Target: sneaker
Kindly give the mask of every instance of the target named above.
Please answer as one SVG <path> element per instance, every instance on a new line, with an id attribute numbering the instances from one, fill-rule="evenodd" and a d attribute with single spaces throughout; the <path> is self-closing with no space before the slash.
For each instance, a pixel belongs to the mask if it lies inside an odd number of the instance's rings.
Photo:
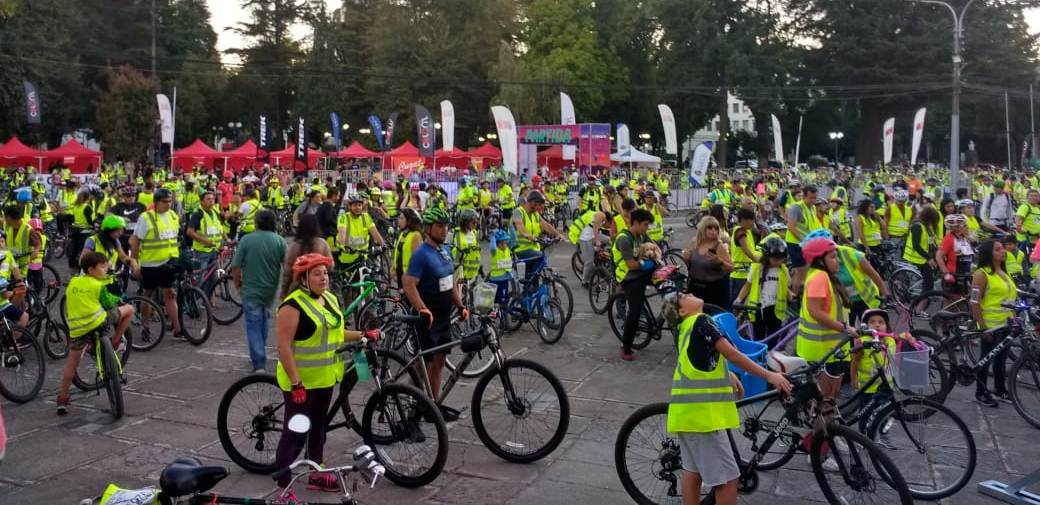
<path id="1" fill-rule="evenodd" d="M 995 400 L 1006 403 L 1012 404 L 1013 402 L 1008 392 L 1004 391 L 1000 392 L 997 392 L 992 395 Z"/>
<path id="2" fill-rule="evenodd" d="M 975 398 L 977 403 L 987 407 L 994 408 L 998 408 L 999 405 L 992 395 L 988 390 L 984 390 L 984 391 L 976 393 Z"/>
<path id="3" fill-rule="evenodd" d="M 116 353 L 118 357 L 122 357 L 123 353 L 125 353 L 126 349 L 126 340 L 127 339 L 124 338 L 120 339 L 120 344 L 118 348 L 116 349 L 115 353 Z"/>
<path id="4" fill-rule="evenodd" d="M 262 367 L 257 368 L 253 369 L 253 373 L 256 374 L 261 374 L 266 373 L 266 369 Z"/>
<path id="5" fill-rule="evenodd" d="M 308 489 L 326 492 L 340 492 L 341 490 L 338 476 L 333 473 L 324 472 L 320 473 L 311 474 L 308 479 Z"/>
<path id="6" fill-rule="evenodd" d="M 70 396 L 67 395 L 63 396 L 58 395 L 57 400 L 57 415 L 65 415 L 69 413 Z"/>
<path id="7" fill-rule="evenodd" d="M 273 503 L 282 504 L 297 504 L 302 502 L 296 495 L 294 490 L 290 488 L 285 489 L 280 489 L 276 495 Z"/>
<path id="8" fill-rule="evenodd" d="M 634 359 L 634 354 L 630 351 L 626 351 L 622 349 L 620 356 L 623 361 L 633 361 Z"/>

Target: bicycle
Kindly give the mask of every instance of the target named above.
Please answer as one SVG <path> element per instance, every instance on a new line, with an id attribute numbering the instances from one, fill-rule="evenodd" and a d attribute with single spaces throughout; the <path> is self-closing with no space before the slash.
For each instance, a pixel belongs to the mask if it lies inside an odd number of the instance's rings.
<path id="1" fill-rule="evenodd" d="M 336 350 L 336 354 L 351 353 L 356 357 L 346 368 L 343 380 L 328 413 L 326 433 L 346 426 L 375 448 L 379 460 L 387 469 L 387 476 L 392 482 L 405 487 L 418 487 L 432 482 L 442 470 L 447 456 L 447 430 L 442 416 L 434 403 L 418 389 L 390 378 L 389 363 L 412 376 L 414 371 L 405 366 L 405 360 L 395 353 L 384 348 L 374 348 L 364 339 L 358 342 L 348 343 Z M 275 471 L 275 451 L 284 420 L 280 416 L 286 400 L 273 374 L 252 374 L 232 384 L 224 394 L 218 407 L 218 435 L 222 446 L 230 458 L 243 469 L 255 473 L 270 473 Z M 348 397 L 364 376 L 364 371 L 359 372 L 359 362 L 366 363 L 361 368 L 370 371 L 374 392 L 367 396 L 360 417 L 354 414 Z M 418 316 L 394 316 L 398 322 L 415 322 Z M 338 422 L 334 419 L 340 410 L 345 421 Z M 410 379 L 418 385 L 420 378 L 413 375 Z"/>
<path id="2" fill-rule="evenodd" d="M 178 262 L 173 267 L 174 283 L 173 287 L 175 294 L 178 312 L 177 316 L 181 329 L 181 336 L 192 345 L 199 346 L 206 342 L 212 334 L 213 320 L 212 308 L 208 296 L 200 289 L 192 284 L 190 274 L 192 267 L 190 256 L 190 252 L 182 250 L 178 259 L 171 260 Z M 159 307 L 166 318 L 172 317 L 166 311 L 161 289 L 154 289 L 152 295 L 153 304 Z M 154 345 L 158 345 L 158 337 Z"/>
<path id="3" fill-rule="evenodd" d="M 524 259 L 515 259 L 514 264 L 514 273 L 519 272 L 518 265 L 525 265 L 529 262 L 540 262 L 535 272 L 531 272 L 530 278 L 524 278 L 520 283 L 521 288 L 513 290 L 501 313 L 501 325 L 504 330 L 510 332 L 518 330 L 525 322 L 530 323 L 544 343 L 554 344 L 562 337 L 566 324 L 565 312 L 559 299 L 551 296 L 549 285 L 545 283 L 541 271 L 545 269 L 547 261 L 543 255 Z"/>
<path id="4" fill-rule="evenodd" d="M 821 490 L 829 503 L 843 505 L 857 500 L 845 494 L 876 491 L 881 485 L 891 489 L 881 501 L 908 505 L 913 503 L 913 498 L 899 470 L 882 450 L 866 436 L 835 421 L 816 383 L 815 376 L 823 370 L 826 362 L 855 337 L 847 336 L 818 362 L 807 363 L 799 358 L 781 357 L 793 371 L 786 375 L 795 387 L 789 396 L 773 390 L 738 401 L 737 408 L 759 402 L 780 399 L 784 410 L 782 421 L 770 432 L 762 445 L 747 459 L 741 457 L 733 437 L 733 430 L 727 430 L 731 445 L 740 468 L 738 490 L 745 494 L 753 492 L 758 484 L 757 470 L 767 453 L 791 424 L 813 426 L 811 445 L 809 449 L 812 471 Z M 634 412 L 623 424 L 615 442 L 615 465 L 624 489 L 638 504 L 655 504 L 680 497 L 678 482 L 681 469 L 681 456 L 678 442 L 666 432 L 668 403 L 661 402 L 648 405 Z M 824 470 L 823 461 L 829 452 L 839 466 L 836 474 Z M 643 475 L 637 475 L 639 483 L 632 476 L 637 469 L 643 469 Z M 834 488 L 844 484 L 849 489 L 843 492 Z M 708 500 L 701 503 L 715 503 L 710 494 Z M 837 479 L 832 483 L 828 478 L 836 475 Z M 878 475 L 871 475 L 872 468 Z M 641 442 L 646 445 L 634 447 Z"/>
<path id="5" fill-rule="evenodd" d="M 481 375 L 474 386 L 470 405 L 474 430 L 483 444 L 496 456 L 513 463 L 529 463 L 546 457 L 558 447 L 566 434 L 569 423 L 569 401 L 563 385 L 553 373 L 541 364 L 523 359 L 505 358 L 495 328 L 494 313 L 470 315 L 479 321 L 479 328 L 447 343 L 427 349 L 420 349 L 404 364 L 397 363 L 390 380 L 398 381 L 406 374 L 432 398 L 432 391 L 426 366 L 427 358 L 459 347 L 466 355 L 445 380 L 435 403 L 444 408 L 444 401 L 480 351 L 487 348 L 493 359 L 493 366 Z M 521 387 L 540 379 L 546 384 L 537 390 L 519 391 Z M 548 433 L 535 441 L 536 433 L 541 426 L 545 426 Z M 497 377 L 499 388 L 488 389 Z M 385 364 L 379 368 L 388 370 L 389 366 Z M 394 356 L 388 352 L 383 359 Z M 406 338 L 415 338 L 414 334 L 408 334 Z M 500 433 L 511 428 L 512 432 Z M 494 435 L 490 430 L 499 430 Z"/>
<path id="6" fill-rule="evenodd" d="M 129 329 L 125 332 L 120 347 L 121 353 L 118 357 L 109 335 L 109 330 L 113 329 L 112 325 L 106 323 L 82 337 L 89 339 L 87 344 L 82 350 L 80 363 L 72 382 L 77 388 L 86 392 L 105 390 L 109 401 L 112 417 L 118 421 L 124 414 L 124 401 L 122 388 L 126 381 L 124 368 L 130 354 L 132 336 Z M 88 359 L 88 353 L 93 354 L 93 359 Z"/>
<path id="7" fill-rule="evenodd" d="M 30 333 L 37 336 L 42 343 L 43 349 L 49 357 L 56 360 L 65 358 L 68 354 L 69 329 L 64 324 L 54 319 L 44 302 L 34 289 L 29 289 L 26 298 L 26 310 L 30 315 L 27 327 Z"/>
<path id="8" fill-rule="evenodd" d="M 113 293 L 120 296 L 122 302 L 134 306 L 134 314 L 131 320 L 130 329 L 136 329 L 139 336 L 129 344 L 134 350 L 144 352 L 152 350 L 161 342 L 165 335 L 167 322 L 164 310 L 161 305 L 151 299 L 141 296 L 128 296 L 123 285 L 129 278 L 129 268 L 124 266 L 116 274 L 112 285 Z M 61 324 L 60 328 L 68 328 L 67 313 L 67 300 L 64 293 L 59 302 L 58 310 Z M 121 281 L 124 277 L 121 272 L 126 272 L 125 280 Z"/>
<path id="9" fill-rule="evenodd" d="M 231 278 L 225 265 L 229 265 L 234 254 L 235 243 L 232 242 L 221 247 L 218 255 L 206 268 L 192 271 L 191 276 L 192 285 L 201 289 L 208 297 L 210 301 L 214 322 L 220 325 L 231 325 L 240 318 L 242 314 L 241 297 Z"/>
<path id="10" fill-rule="evenodd" d="M 670 324 L 664 316 L 664 309 L 656 315 L 650 303 L 650 298 L 661 297 L 662 304 L 674 302 L 675 298 L 680 290 L 684 289 L 686 282 L 686 276 L 674 266 L 665 266 L 661 276 L 663 280 L 658 283 L 654 283 L 655 292 L 645 297 L 632 345 L 632 349 L 639 350 L 644 348 L 653 340 L 660 340 L 665 330 L 670 331 L 676 344 L 678 340 L 678 324 Z M 608 321 L 612 331 L 618 339 L 622 340 L 627 311 L 634 309 L 627 306 L 624 293 L 618 292 L 612 296 L 608 305 Z M 722 310 L 709 304 L 712 312 Z M 710 309 L 704 309 L 707 314 Z"/>
<path id="11" fill-rule="evenodd" d="M 42 346 L 36 338 L 26 329 L 8 321 L 6 317 L 0 316 L 0 395 L 15 403 L 25 403 L 35 398 L 43 384 L 46 368 Z"/>
<path id="12" fill-rule="evenodd" d="M 902 260 L 901 256 L 902 250 L 890 240 L 886 240 L 881 243 L 881 257 L 868 255 L 869 262 L 875 266 L 882 278 L 887 280 L 890 291 L 899 302 L 908 304 L 923 292 L 921 275 L 915 266 Z"/>

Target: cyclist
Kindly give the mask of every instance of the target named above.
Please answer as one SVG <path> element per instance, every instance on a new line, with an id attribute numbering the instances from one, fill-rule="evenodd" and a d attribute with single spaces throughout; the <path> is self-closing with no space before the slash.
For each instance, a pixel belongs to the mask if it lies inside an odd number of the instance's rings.
<path id="1" fill-rule="evenodd" d="M 730 274 L 730 293 L 735 294 L 740 292 L 748 278 L 751 265 L 760 259 L 756 251 L 756 243 L 754 234 L 755 220 L 754 211 L 746 208 L 739 208 L 736 213 L 738 224 L 732 228 L 729 245 L 734 267 Z"/>
<path id="2" fill-rule="evenodd" d="M 1017 283 L 1026 283 L 1026 254 L 1018 248 L 1018 240 L 1014 234 L 1006 233 L 1008 234 L 1001 234 L 995 238 L 1001 241 L 1004 247 L 1006 257 L 1005 266 L 1006 273 Z"/>
<path id="3" fill-rule="evenodd" d="M 384 208 L 389 219 L 393 220 L 397 219 L 399 212 L 399 198 L 394 186 L 393 182 L 388 180 L 383 182 L 383 188 L 382 197 Z"/>
<path id="4" fill-rule="evenodd" d="M 64 415 L 68 413 L 70 400 L 69 389 L 84 352 L 80 352 L 88 345 L 89 341 L 85 336 L 106 324 L 114 325 L 115 329 L 111 338 L 113 349 L 120 350 L 123 336 L 129 325 L 134 312 L 133 306 L 128 304 L 117 306 L 121 300 L 105 287 L 112 281 L 106 277 L 110 266 L 105 255 L 94 252 L 84 255 L 80 262 L 83 272 L 71 278 L 66 288 L 66 309 L 69 326 L 69 352 L 65 365 L 57 401 L 57 415 Z"/>
<path id="5" fill-rule="evenodd" d="M 829 213 L 832 232 L 834 233 L 836 241 L 841 244 L 851 244 L 853 239 L 851 214 L 848 211 L 844 204 L 844 199 L 838 196 L 832 195 L 830 199 L 831 205 L 830 213 Z"/>
<path id="6" fill-rule="evenodd" d="M 859 202 L 857 209 L 857 217 L 855 223 L 855 232 L 861 250 L 870 254 L 875 257 L 880 258 L 881 253 L 880 247 L 884 233 L 884 229 L 885 223 L 877 213 L 874 201 L 869 199 L 864 199 Z"/>
<path id="7" fill-rule="evenodd" d="M 497 286 L 495 303 L 504 309 L 509 297 L 509 291 L 512 278 L 512 272 L 513 258 L 508 244 L 509 236 L 503 229 L 495 229 L 490 241 L 491 252 L 489 281 Z"/>
<path id="8" fill-rule="evenodd" d="M 457 307 L 463 320 L 468 319 L 469 313 L 462 301 L 457 280 L 453 278 L 454 265 L 451 254 L 444 246 L 447 236 L 450 219 L 445 211 L 434 207 L 426 211 L 423 216 L 426 239 L 412 254 L 407 271 L 402 277 L 404 291 L 408 301 L 422 317 L 415 326 L 420 347 L 425 350 L 450 342 L 451 338 L 450 330 L 453 307 Z M 448 350 L 428 358 L 428 378 L 435 403 L 439 397 L 442 372 Z M 458 420 L 458 411 L 441 406 L 445 421 Z"/>
<path id="9" fill-rule="evenodd" d="M 489 185 L 487 181 L 480 182 L 480 188 L 478 194 L 478 205 L 481 215 L 485 217 L 489 216 L 491 211 L 491 206 L 493 199 L 493 195 L 489 188 Z"/>
<path id="10" fill-rule="evenodd" d="M 475 210 L 471 208 L 466 208 L 459 215 L 460 226 L 454 230 L 452 244 L 456 252 L 456 268 L 461 266 L 463 271 L 463 279 L 468 282 L 476 278 L 481 266 L 481 250 L 476 229 L 479 217 Z"/>
<path id="11" fill-rule="evenodd" d="M 545 198 L 539 191 L 531 190 L 528 194 L 524 204 L 518 207 L 513 214 L 512 223 L 516 230 L 517 244 L 514 250 L 515 256 L 521 260 L 528 259 L 526 266 L 527 280 L 531 279 L 544 264 L 546 260 L 545 256 L 537 242 L 538 237 L 545 232 L 561 239 L 562 235 L 549 223 L 540 216 L 545 206 Z"/>
<path id="12" fill-rule="evenodd" d="M 887 234 L 887 238 L 893 241 L 897 247 L 901 249 L 905 240 L 911 224 L 915 219 L 914 209 L 908 202 L 909 195 L 907 189 L 896 189 L 893 193 L 893 202 L 884 207 L 881 215 L 885 218 Z"/>
<path id="13" fill-rule="evenodd" d="M 1017 298 L 1016 286 L 1004 268 L 1006 253 L 1002 244 L 995 240 L 988 240 L 979 245 L 978 252 L 978 268 L 974 274 L 970 299 L 972 314 L 980 330 L 995 329 L 1006 325 L 1013 315 L 1013 311 L 1002 305 L 1015 302 Z M 998 404 L 994 397 L 1003 401 L 1011 401 L 1005 389 L 1007 348 L 976 373 L 976 401 L 985 407 L 996 408 Z M 980 356 L 986 356 L 1008 335 L 1005 333 L 982 335 Z M 991 393 L 987 387 L 989 368 L 993 368 L 995 392 Z"/>
<path id="14" fill-rule="evenodd" d="M 856 330 L 846 323 L 846 310 L 851 304 L 847 294 L 837 277 L 840 267 L 836 244 L 830 239 L 822 237 L 813 237 L 806 241 L 801 249 L 809 266 L 801 301 L 800 318 L 796 338 L 796 354 L 807 361 L 818 361 L 842 339 L 841 332 L 856 336 Z M 825 398 L 832 399 L 836 397 L 841 384 L 841 378 L 845 371 L 843 363 L 832 358 L 826 365 L 825 372 L 819 378 L 820 390 Z"/>
<path id="15" fill-rule="evenodd" d="M 136 268 L 137 262 L 128 256 L 119 240 L 126 227 L 125 221 L 120 217 L 113 215 L 109 215 L 104 218 L 100 227 L 100 231 L 87 239 L 80 255 L 80 260 L 87 255 L 95 252 L 103 254 L 107 259 L 109 265 L 113 270 L 117 269 L 120 262 L 131 266 L 131 268 Z"/>
<path id="16" fill-rule="evenodd" d="M 68 254 L 68 265 L 71 271 L 77 268 L 79 255 L 75 253 L 82 250 L 85 239 L 92 233 L 94 220 L 94 207 L 91 201 L 91 193 L 86 187 L 78 193 L 75 201 L 71 208 L 72 219 L 72 226 L 69 233 L 72 246 L 69 250 L 74 253 Z"/>
<path id="17" fill-rule="evenodd" d="M 936 253 L 936 263 L 942 275 L 946 288 L 953 288 L 956 284 L 955 274 L 966 275 L 971 274 L 974 256 L 974 250 L 971 243 L 967 226 L 967 221 L 963 215 L 957 214 L 950 214 L 944 219 L 946 233 Z"/>
<path id="18" fill-rule="evenodd" d="M 793 269 L 792 284 L 792 292 L 796 294 L 800 292 L 807 273 L 807 262 L 802 255 L 800 243 L 808 232 L 822 226 L 816 219 L 815 204 L 817 193 L 817 187 L 809 185 L 804 187 L 801 200 L 791 203 L 787 210 L 786 216 L 788 228 L 785 239 L 788 245 L 788 254 Z"/>
<path id="19" fill-rule="evenodd" d="M 654 219 L 648 231 L 648 235 L 652 241 L 660 241 L 664 239 L 664 235 L 663 218 L 669 215 L 668 211 L 664 206 L 660 204 L 656 193 L 652 190 L 643 192 L 644 207 L 652 214 Z"/>
<path id="20" fill-rule="evenodd" d="M 646 231 L 653 218 L 649 211 L 642 209 L 637 209 L 632 212 L 630 226 L 619 233 L 612 246 L 612 255 L 615 266 L 615 278 L 624 296 L 627 309 L 622 336 L 621 360 L 632 361 L 634 357 L 631 346 L 635 336 L 646 294 L 646 288 L 651 279 L 651 274 L 657 264 L 651 259 L 638 260 L 638 252 L 641 245 L 647 241 Z"/>
<path id="21" fill-rule="evenodd" d="M 340 264 L 349 268 L 360 260 L 368 249 L 370 241 L 374 241 L 378 246 L 384 246 L 384 241 L 377 229 L 370 215 L 364 212 L 365 200 L 361 194 L 355 193 L 348 197 L 348 206 L 349 212 L 340 212 L 337 224 L 337 237 L 336 244 L 339 251 L 338 260 Z"/>
<path id="22" fill-rule="evenodd" d="M 572 222 L 568 230 L 568 238 L 570 242 L 578 246 L 583 263 L 582 280 L 583 287 L 587 287 L 595 265 L 596 249 L 602 246 L 604 240 L 609 240 L 608 236 L 602 232 L 607 220 L 606 216 L 603 212 L 595 210 L 586 210 L 582 215 Z"/>
<path id="23" fill-rule="evenodd" d="M 919 221 L 912 224 L 910 228 L 909 239 L 905 243 L 902 253 L 902 259 L 916 266 L 922 278 L 922 285 L 921 292 L 929 291 L 933 288 L 934 278 L 935 256 L 938 241 L 937 237 L 939 218 L 938 211 L 933 207 L 927 206 L 918 215 Z"/>
<path id="24" fill-rule="evenodd" d="M 397 241 L 394 247 L 393 261 L 391 267 L 393 276 L 398 286 L 402 286 L 402 275 L 407 272 L 412 254 L 421 244 L 423 240 L 422 229 L 422 219 L 414 208 L 403 208 L 398 221 L 398 226 L 401 231 L 398 235 Z"/>
<path id="25" fill-rule="evenodd" d="M 210 263 L 215 260 L 217 252 L 225 238 L 219 213 L 215 210 L 216 196 L 212 191 L 206 191 L 202 197 L 199 210 L 191 214 L 186 230 L 186 237 L 191 238 L 195 267 L 203 270 L 209 267 Z"/>
<path id="26" fill-rule="evenodd" d="M 477 204 L 478 195 L 475 187 L 469 185 L 468 177 L 462 177 L 459 182 L 459 187 L 456 199 L 457 207 L 461 210 L 474 209 Z"/>
<path id="27" fill-rule="evenodd" d="M 139 279 L 145 296 L 149 297 L 156 288 L 160 289 L 165 307 L 175 336 L 182 336 L 179 318 L 173 316 L 179 313 L 173 285 L 175 280 L 176 262 L 179 256 L 179 216 L 171 210 L 173 202 L 173 193 L 166 189 L 158 189 L 154 195 L 155 208 L 143 214 L 130 239 L 131 255 L 138 263 L 133 275 Z M 151 314 L 141 314 L 147 318 Z"/>
<path id="28" fill-rule="evenodd" d="M 27 277 L 30 286 L 38 293 L 42 293 L 44 288 L 43 263 L 44 254 L 46 250 L 48 241 L 48 237 L 43 231 L 44 225 L 42 220 L 38 218 L 34 218 L 29 220 L 30 227 L 38 236 L 40 240 L 40 246 L 34 249 L 29 258 Z"/>
<path id="29" fill-rule="evenodd" d="M 8 247 L 16 262 L 23 278 L 27 276 L 30 257 L 40 252 L 43 246 L 40 232 L 32 229 L 29 223 L 30 219 L 25 217 L 19 204 L 8 204 L 4 209 L 4 225 L 3 230 L 6 237 L 10 237 Z"/>
<path id="30" fill-rule="evenodd" d="M 736 297 L 736 303 L 758 305 L 757 310 L 747 313 L 753 324 L 756 340 L 762 340 L 780 330 L 787 317 L 787 309 L 790 293 L 788 288 L 790 277 L 786 264 L 787 250 L 784 240 L 779 237 L 770 237 L 761 244 L 761 256 L 758 261 L 750 265 L 747 281 L 740 289 Z M 772 340 L 770 347 L 776 342 Z"/>
<path id="31" fill-rule="evenodd" d="M 1040 238 L 1040 190 L 1034 189 L 1028 189 L 1027 194 L 1027 201 L 1021 204 L 1017 210 L 1015 217 L 1015 227 L 1018 234 L 1018 239 L 1022 248 L 1027 249 Z"/>
<path id="32" fill-rule="evenodd" d="M 257 192 L 250 183 L 244 183 L 245 189 L 242 193 L 242 202 L 238 207 L 239 239 L 255 230 L 255 215 L 260 210 L 261 206 Z"/>
<path id="33" fill-rule="evenodd" d="M 502 212 L 502 216 L 511 216 L 516 206 L 512 185 L 506 183 L 505 179 L 500 177 L 497 181 L 498 187 L 496 196 L 496 200 Z"/>

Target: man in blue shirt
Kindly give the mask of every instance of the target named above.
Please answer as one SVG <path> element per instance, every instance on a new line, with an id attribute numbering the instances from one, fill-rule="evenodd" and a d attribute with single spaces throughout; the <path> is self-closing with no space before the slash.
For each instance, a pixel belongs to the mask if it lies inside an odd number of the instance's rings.
<path id="1" fill-rule="evenodd" d="M 410 303 L 422 317 L 416 327 L 420 347 L 425 350 L 451 342 L 450 332 L 452 309 L 458 306 L 463 320 L 468 319 L 469 313 L 463 304 L 457 282 L 453 279 L 454 265 L 451 254 L 443 245 L 447 238 L 450 219 L 445 210 L 435 207 L 427 210 L 423 215 L 426 239 L 412 254 L 408 269 L 402 280 L 405 294 Z M 427 359 L 428 377 L 435 403 L 439 396 L 442 372 L 449 349 Z M 445 421 L 452 421 L 458 418 L 457 410 L 441 407 Z"/>

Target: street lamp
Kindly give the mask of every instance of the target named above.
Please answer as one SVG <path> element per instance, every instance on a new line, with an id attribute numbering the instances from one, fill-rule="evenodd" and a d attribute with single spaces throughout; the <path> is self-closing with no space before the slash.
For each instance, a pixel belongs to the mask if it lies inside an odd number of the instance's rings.
<path id="1" fill-rule="evenodd" d="M 639 138 L 645 140 L 649 140 L 651 137 L 652 136 L 648 133 L 640 133 L 639 136 Z"/>
<path id="2" fill-rule="evenodd" d="M 498 138 L 497 134 L 495 133 L 488 133 L 487 135 L 487 139 L 494 140 Z"/>
<path id="3" fill-rule="evenodd" d="M 834 152 L 835 168 L 839 167 L 838 166 L 838 143 L 844 136 L 843 132 L 830 132 L 829 135 L 830 139 L 834 142 Z"/>
<path id="4" fill-rule="evenodd" d="M 349 124 L 345 123 L 344 123 L 341 128 L 345 131 L 349 130 L 350 126 Z"/>
<path id="5" fill-rule="evenodd" d="M 361 134 L 366 135 L 371 133 L 371 129 L 367 128 L 363 128 L 359 130 L 360 135 Z"/>
<path id="6" fill-rule="evenodd" d="M 959 140 L 960 104 L 960 78 L 963 62 L 961 54 L 963 39 L 963 21 L 967 10 L 975 0 L 970 0 L 964 5 L 959 14 L 951 4 L 940 0 L 907 0 L 931 4 L 941 5 L 947 8 L 953 17 L 953 53 L 952 57 L 953 69 L 952 78 L 953 82 L 950 143 L 950 169 L 952 190 L 954 191 L 960 187 L 960 163 Z"/>
<path id="7" fill-rule="evenodd" d="M 440 122 L 436 122 L 434 126 L 435 128 L 435 129 L 439 130 L 443 127 L 442 126 Z"/>

